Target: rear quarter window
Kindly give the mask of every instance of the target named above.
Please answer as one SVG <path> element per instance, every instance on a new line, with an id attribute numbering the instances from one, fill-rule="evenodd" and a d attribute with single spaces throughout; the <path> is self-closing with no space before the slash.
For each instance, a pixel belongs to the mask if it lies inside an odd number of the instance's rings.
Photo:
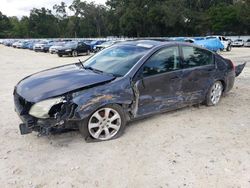
<path id="1" fill-rule="evenodd" d="M 209 65 L 214 63 L 213 54 L 213 53 L 204 49 L 194 47 L 190 46 L 182 46 L 183 58 L 183 67 L 185 68 L 189 68 L 201 66 Z"/>

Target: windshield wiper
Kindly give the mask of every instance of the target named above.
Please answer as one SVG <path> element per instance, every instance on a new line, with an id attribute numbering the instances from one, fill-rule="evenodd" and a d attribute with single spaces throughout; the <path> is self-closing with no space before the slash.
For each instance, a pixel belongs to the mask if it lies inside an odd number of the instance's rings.
<path id="1" fill-rule="evenodd" d="M 94 72 L 103 73 L 105 72 L 102 71 L 89 66 L 85 66 L 83 65 L 84 68 L 90 70 Z"/>
<path id="2" fill-rule="evenodd" d="M 114 77 L 120 77 L 120 75 L 117 75 L 110 73 L 105 72 L 94 68 L 89 66 L 84 66 L 83 64 L 83 68 L 87 70 L 90 70 L 94 72 L 103 74 L 110 75 Z"/>

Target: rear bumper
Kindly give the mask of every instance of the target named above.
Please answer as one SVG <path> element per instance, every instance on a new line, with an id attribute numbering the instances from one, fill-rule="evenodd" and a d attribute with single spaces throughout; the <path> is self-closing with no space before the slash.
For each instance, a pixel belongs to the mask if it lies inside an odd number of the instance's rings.
<path id="1" fill-rule="evenodd" d="M 245 45 L 243 44 L 232 44 L 232 47 L 243 47 Z"/>

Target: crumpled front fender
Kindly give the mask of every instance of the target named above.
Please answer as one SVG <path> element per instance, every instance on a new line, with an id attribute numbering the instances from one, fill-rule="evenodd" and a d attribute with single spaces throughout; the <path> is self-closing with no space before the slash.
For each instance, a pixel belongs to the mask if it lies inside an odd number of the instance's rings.
<path id="1" fill-rule="evenodd" d="M 131 111 L 130 107 L 134 100 L 134 94 L 129 79 L 122 79 L 119 81 L 117 81 L 113 83 L 109 83 L 101 86 L 91 88 L 79 92 L 76 97 L 73 97 L 73 99 L 74 103 L 78 105 L 78 106 L 75 111 L 75 116 L 78 120 L 82 120 L 88 117 L 89 116 L 98 109 L 106 105 L 111 104 L 118 104 L 126 106 L 125 111 Z"/>

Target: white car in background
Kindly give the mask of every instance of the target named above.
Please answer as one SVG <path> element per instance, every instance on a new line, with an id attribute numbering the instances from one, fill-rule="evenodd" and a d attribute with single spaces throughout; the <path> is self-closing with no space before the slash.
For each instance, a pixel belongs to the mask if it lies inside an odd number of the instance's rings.
<path id="1" fill-rule="evenodd" d="M 237 39 L 233 41 L 232 46 L 235 47 L 243 47 L 244 45 L 244 40 L 242 39 Z"/>
<path id="2" fill-rule="evenodd" d="M 21 42 L 19 41 L 17 41 L 13 43 L 12 46 L 12 47 L 17 48 L 18 44 L 19 46 Z"/>
<path id="3" fill-rule="evenodd" d="M 249 39 L 245 42 L 244 46 L 246 47 L 250 47 L 250 39 Z"/>
<path id="4" fill-rule="evenodd" d="M 58 42 L 56 43 L 52 46 L 49 48 L 49 53 L 53 54 L 57 52 L 58 50 L 58 49 L 62 48 L 62 46 L 66 43 L 64 42 Z"/>
<path id="5" fill-rule="evenodd" d="M 206 39 L 212 39 L 216 38 L 220 40 L 224 47 L 224 50 L 229 51 L 231 51 L 231 40 L 226 38 L 227 37 L 221 36 L 207 36 Z"/>

